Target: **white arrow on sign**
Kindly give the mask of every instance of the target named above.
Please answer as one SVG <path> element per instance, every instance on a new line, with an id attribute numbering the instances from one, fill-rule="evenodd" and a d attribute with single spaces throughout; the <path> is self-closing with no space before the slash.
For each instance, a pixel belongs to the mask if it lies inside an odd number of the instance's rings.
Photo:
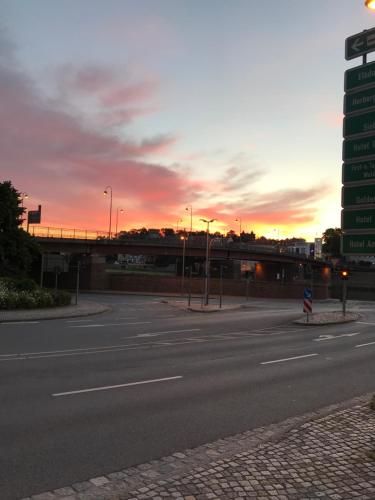
<path id="1" fill-rule="evenodd" d="M 351 333 L 334 336 L 335 335 L 321 335 L 317 338 L 313 339 L 315 341 L 321 341 L 330 340 L 343 337 L 349 337 L 358 335 L 361 332 L 353 332 L 355 333 Z"/>
<path id="2" fill-rule="evenodd" d="M 361 50 L 361 46 L 365 44 L 363 43 L 365 42 L 361 41 L 361 38 L 356 38 L 354 42 L 351 47 L 355 52 L 357 52 Z"/>

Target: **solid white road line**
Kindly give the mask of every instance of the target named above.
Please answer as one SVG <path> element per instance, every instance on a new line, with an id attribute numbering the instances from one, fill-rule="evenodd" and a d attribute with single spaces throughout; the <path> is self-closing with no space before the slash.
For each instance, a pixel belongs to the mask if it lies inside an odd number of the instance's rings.
<path id="1" fill-rule="evenodd" d="M 335 335 L 321 335 L 317 338 L 313 339 L 313 341 L 321 341 L 332 340 L 345 337 L 350 337 L 355 336 L 360 334 L 362 332 L 352 332 L 354 333 L 350 333 L 338 335 L 334 336 Z"/>
<path id="2" fill-rule="evenodd" d="M 357 321 L 356 323 L 367 325 L 375 325 L 375 323 L 367 322 Z"/>
<path id="3" fill-rule="evenodd" d="M 118 326 L 141 325 L 139 324 L 149 324 L 152 322 L 148 321 L 144 321 L 146 322 L 139 322 L 119 323 L 114 323 L 100 324 L 80 325 L 74 325 L 67 327 L 70 328 L 86 328 L 99 327 Z"/>
<path id="4" fill-rule="evenodd" d="M 28 324 L 36 324 L 41 322 L 39 321 L 16 321 L 12 322 L 0 322 L 0 325 L 11 325 Z"/>
<path id="5" fill-rule="evenodd" d="M 52 394 L 53 397 L 57 397 L 78 394 L 92 392 L 107 390 L 120 388 L 148 384 L 169 381 L 184 378 L 181 376 L 173 376 L 175 377 L 170 377 L 143 381 L 107 386 L 98 387 L 87 389 L 72 391 Z"/>
<path id="6" fill-rule="evenodd" d="M 82 322 L 89 322 L 94 320 L 92 319 L 78 319 L 74 320 L 68 320 L 65 322 L 69 323 Z"/>
<path id="7" fill-rule="evenodd" d="M 268 364 L 277 363 L 289 361 L 299 359 L 316 356 L 318 356 L 318 353 L 312 353 L 314 354 L 310 354 L 286 358 L 275 360 L 263 362 L 259 363 L 263 365 Z"/>
<path id="8" fill-rule="evenodd" d="M 360 344 L 355 346 L 355 348 L 363 347 L 373 345 L 375 345 L 375 342 L 369 342 L 371 343 Z"/>
<path id="9" fill-rule="evenodd" d="M 202 329 L 198 328 L 195 328 L 191 329 L 187 329 L 175 330 L 156 332 L 139 334 L 135 336 L 129 337 L 124 337 L 124 339 L 134 338 L 145 337 L 149 337 L 161 335 L 165 334 L 178 333 L 183 333 L 190 332 L 199 331 Z"/>

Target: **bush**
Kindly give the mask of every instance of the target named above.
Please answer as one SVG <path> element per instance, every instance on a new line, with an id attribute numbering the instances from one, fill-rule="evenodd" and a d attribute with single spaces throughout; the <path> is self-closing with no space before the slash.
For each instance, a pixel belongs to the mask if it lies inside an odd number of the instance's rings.
<path id="1" fill-rule="evenodd" d="M 0 309 L 27 309 L 49 307 L 70 305 L 71 301 L 71 296 L 69 292 L 60 290 L 56 291 L 43 289 L 39 288 L 33 281 L 28 279 L 16 280 L 9 278 L 0 278 Z"/>

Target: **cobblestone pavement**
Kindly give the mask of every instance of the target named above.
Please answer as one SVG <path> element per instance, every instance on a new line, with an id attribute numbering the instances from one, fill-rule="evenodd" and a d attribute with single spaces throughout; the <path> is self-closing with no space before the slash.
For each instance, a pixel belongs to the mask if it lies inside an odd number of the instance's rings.
<path id="1" fill-rule="evenodd" d="M 165 499 L 188 500 L 229 499 L 287 500 L 328 499 L 366 500 L 375 499 L 375 411 L 369 409 L 370 394 L 341 404 L 299 417 L 289 419 L 284 422 L 244 433 L 142 465 L 96 478 L 54 491 L 32 496 L 32 500 L 161 500 Z"/>

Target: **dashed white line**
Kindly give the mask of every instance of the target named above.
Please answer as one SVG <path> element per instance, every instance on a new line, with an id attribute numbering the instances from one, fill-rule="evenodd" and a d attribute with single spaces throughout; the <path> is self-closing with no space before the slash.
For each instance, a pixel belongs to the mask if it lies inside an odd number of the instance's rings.
<path id="1" fill-rule="evenodd" d="M 264 365 L 268 364 L 284 362 L 305 358 L 309 357 L 318 356 L 318 353 L 312 353 L 314 354 L 310 354 L 292 357 L 269 361 L 261 362 L 260 364 Z"/>
<path id="2" fill-rule="evenodd" d="M 52 394 L 53 397 L 57 397 L 85 393 L 101 391 L 120 388 L 134 386 L 154 383 L 163 382 L 180 379 L 184 377 L 181 376 L 175 376 L 171 377 L 156 379 L 141 381 L 129 383 L 107 386 L 98 387 L 80 390 L 57 393 Z"/>
<path id="3" fill-rule="evenodd" d="M 375 342 L 369 342 L 371 343 L 360 344 L 355 346 L 355 348 L 363 347 L 373 345 L 375 345 Z"/>

